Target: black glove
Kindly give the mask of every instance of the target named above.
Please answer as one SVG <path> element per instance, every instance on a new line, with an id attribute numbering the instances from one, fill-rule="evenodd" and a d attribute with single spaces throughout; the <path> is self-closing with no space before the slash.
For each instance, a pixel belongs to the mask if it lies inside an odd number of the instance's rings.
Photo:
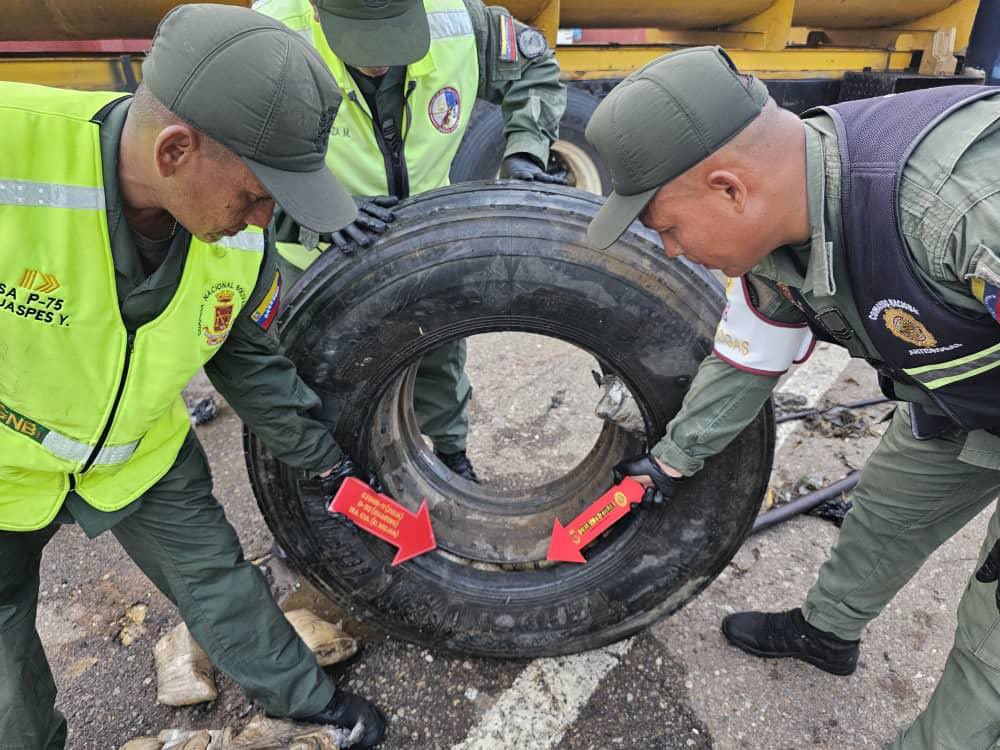
<path id="1" fill-rule="evenodd" d="M 386 721 L 381 711 L 370 701 L 349 691 L 338 688 L 324 710 L 319 713 L 299 720 L 307 723 L 338 726 L 348 730 L 353 729 L 360 720 L 364 726 L 361 736 L 353 746 L 363 748 L 373 748 L 384 739 L 386 728 Z"/>
<path id="2" fill-rule="evenodd" d="M 534 181 L 553 184 L 568 185 L 567 181 L 559 176 L 547 174 L 544 168 L 534 157 L 524 153 L 517 153 L 506 157 L 502 163 L 500 171 L 500 178 L 528 181 Z"/>
<path id="3" fill-rule="evenodd" d="M 995 544 L 982 565 L 975 574 L 976 580 L 982 583 L 990 583 L 997 582 L 1000 577 L 1000 539 Z M 995 596 L 998 611 L 1000 611 L 1000 583 L 998 585 Z"/>
<path id="4" fill-rule="evenodd" d="M 380 196 L 371 198 L 354 197 L 360 213 L 353 223 L 333 233 L 320 235 L 321 240 L 328 242 L 344 253 L 352 253 L 356 246 L 367 247 L 388 229 L 387 225 L 395 220 L 395 214 L 388 209 L 398 204 L 398 198 L 391 196 Z"/>
<path id="5" fill-rule="evenodd" d="M 355 477 L 364 480 L 363 474 L 350 458 L 345 456 L 333 469 L 330 474 L 319 479 L 321 491 L 327 504 L 334 497 L 345 479 L 349 477 Z"/>
<path id="6" fill-rule="evenodd" d="M 641 501 L 644 506 L 660 506 L 668 499 L 673 498 L 676 483 L 681 480 L 672 478 L 662 470 L 652 454 L 648 453 L 643 455 L 622 461 L 613 468 L 613 478 L 615 484 L 619 483 L 626 477 L 632 477 L 646 475 L 652 480 L 653 484 L 646 488 Z"/>

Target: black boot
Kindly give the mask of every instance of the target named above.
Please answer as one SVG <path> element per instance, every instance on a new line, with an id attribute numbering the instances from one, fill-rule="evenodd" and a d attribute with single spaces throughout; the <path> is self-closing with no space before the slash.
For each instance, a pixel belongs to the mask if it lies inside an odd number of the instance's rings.
<path id="1" fill-rule="evenodd" d="M 467 455 L 465 450 L 461 450 L 453 453 L 443 453 L 439 451 L 435 451 L 435 455 L 453 472 L 467 480 L 476 483 L 480 483 L 472 464 Z"/>
<path id="2" fill-rule="evenodd" d="M 376 746 L 384 739 L 386 728 L 386 721 L 381 711 L 372 703 L 362 697 L 343 689 L 337 689 L 327 706 L 319 713 L 297 720 L 306 723 L 337 726 L 349 730 L 354 728 L 360 720 L 364 722 L 363 733 L 355 746 L 361 748 L 371 748 Z"/>
<path id="3" fill-rule="evenodd" d="M 730 615 L 723 619 L 722 632 L 731 644 L 753 655 L 768 658 L 792 657 L 802 660 L 834 675 L 850 675 L 856 670 L 859 653 L 859 640 L 848 641 L 816 628 L 805 621 L 800 608 L 781 613 L 743 612 Z"/>

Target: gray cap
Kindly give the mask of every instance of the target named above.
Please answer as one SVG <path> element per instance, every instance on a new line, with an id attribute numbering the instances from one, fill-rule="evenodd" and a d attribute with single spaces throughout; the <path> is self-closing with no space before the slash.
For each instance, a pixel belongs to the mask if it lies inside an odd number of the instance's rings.
<path id="1" fill-rule="evenodd" d="M 765 84 L 752 77 L 740 74 L 721 47 L 696 47 L 658 58 L 630 75 L 614 88 L 595 110 L 586 129 L 586 137 L 599 153 L 610 172 L 614 190 L 588 229 L 588 244 L 602 250 L 614 243 L 628 228 L 662 186 L 694 166 L 725 145 L 760 114 L 769 97 Z"/>
<path id="2" fill-rule="evenodd" d="M 332 51 L 346 64 L 353 67 L 375 67 L 408 65 L 426 56 L 430 46 L 429 24 L 423 0 L 315 0 L 323 32 Z"/>
<path id="3" fill-rule="evenodd" d="M 241 157 L 278 204 L 299 224 L 318 233 L 340 229 L 355 219 L 357 211 L 354 201 L 324 164 L 330 129 L 341 101 L 339 89 L 321 58 L 304 40 L 277 21 L 246 8 L 206 4 L 176 6 L 159 24 L 150 53 L 142 65 L 143 83 L 167 109 Z"/>

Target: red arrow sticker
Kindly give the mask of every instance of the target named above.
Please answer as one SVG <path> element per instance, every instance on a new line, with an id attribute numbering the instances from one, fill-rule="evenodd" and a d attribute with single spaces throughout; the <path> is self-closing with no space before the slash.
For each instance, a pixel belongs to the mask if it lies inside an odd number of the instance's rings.
<path id="1" fill-rule="evenodd" d="M 344 514 L 360 528 L 399 548 L 392 564 L 394 566 L 432 550 L 437 546 L 431 523 L 426 498 L 416 515 L 386 495 L 378 493 L 361 480 L 349 476 L 342 484 L 329 507 L 329 511 Z"/>
<path id="2" fill-rule="evenodd" d="M 641 501 L 644 491 L 644 487 L 634 480 L 627 477 L 619 484 L 610 489 L 564 527 L 556 517 L 546 559 L 553 561 L 583 563 L 587 562 L 581 553 L 582 549 L 631 511 L 631 505 Z"/>

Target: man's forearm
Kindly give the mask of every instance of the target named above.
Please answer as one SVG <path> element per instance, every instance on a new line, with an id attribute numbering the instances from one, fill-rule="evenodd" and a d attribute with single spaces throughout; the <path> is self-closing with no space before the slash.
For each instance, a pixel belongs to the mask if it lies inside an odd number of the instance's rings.
<path id="1" fill-rule="evenodd" d="M 242 338 L 229 338 L 221 352 L 206 365 L 205 370 L 212 383 L 242 419 L 277 458 L 285 463 L 317 473 L 328 469 L 342 459 L 343 453 L 337 445 L 328 426 L 309 415 L 320 406 L 319 398 L 299 377 L 292 363 L 274 348 L 263 346 L 264 333 L 260 332 L 262 341 L 256 342 Z"/>
<path id="2" fill-rule="evenodd" d="M 679 412 L 668 425 L 664 436 L 651 452 L 657 459 L 688 477 L 701 469 L 706 459 L 720 452 L 753 421 L 777 384 L 779 377 L 754 374 L 739 370 L 712 354 L 703 361 Z"/>

